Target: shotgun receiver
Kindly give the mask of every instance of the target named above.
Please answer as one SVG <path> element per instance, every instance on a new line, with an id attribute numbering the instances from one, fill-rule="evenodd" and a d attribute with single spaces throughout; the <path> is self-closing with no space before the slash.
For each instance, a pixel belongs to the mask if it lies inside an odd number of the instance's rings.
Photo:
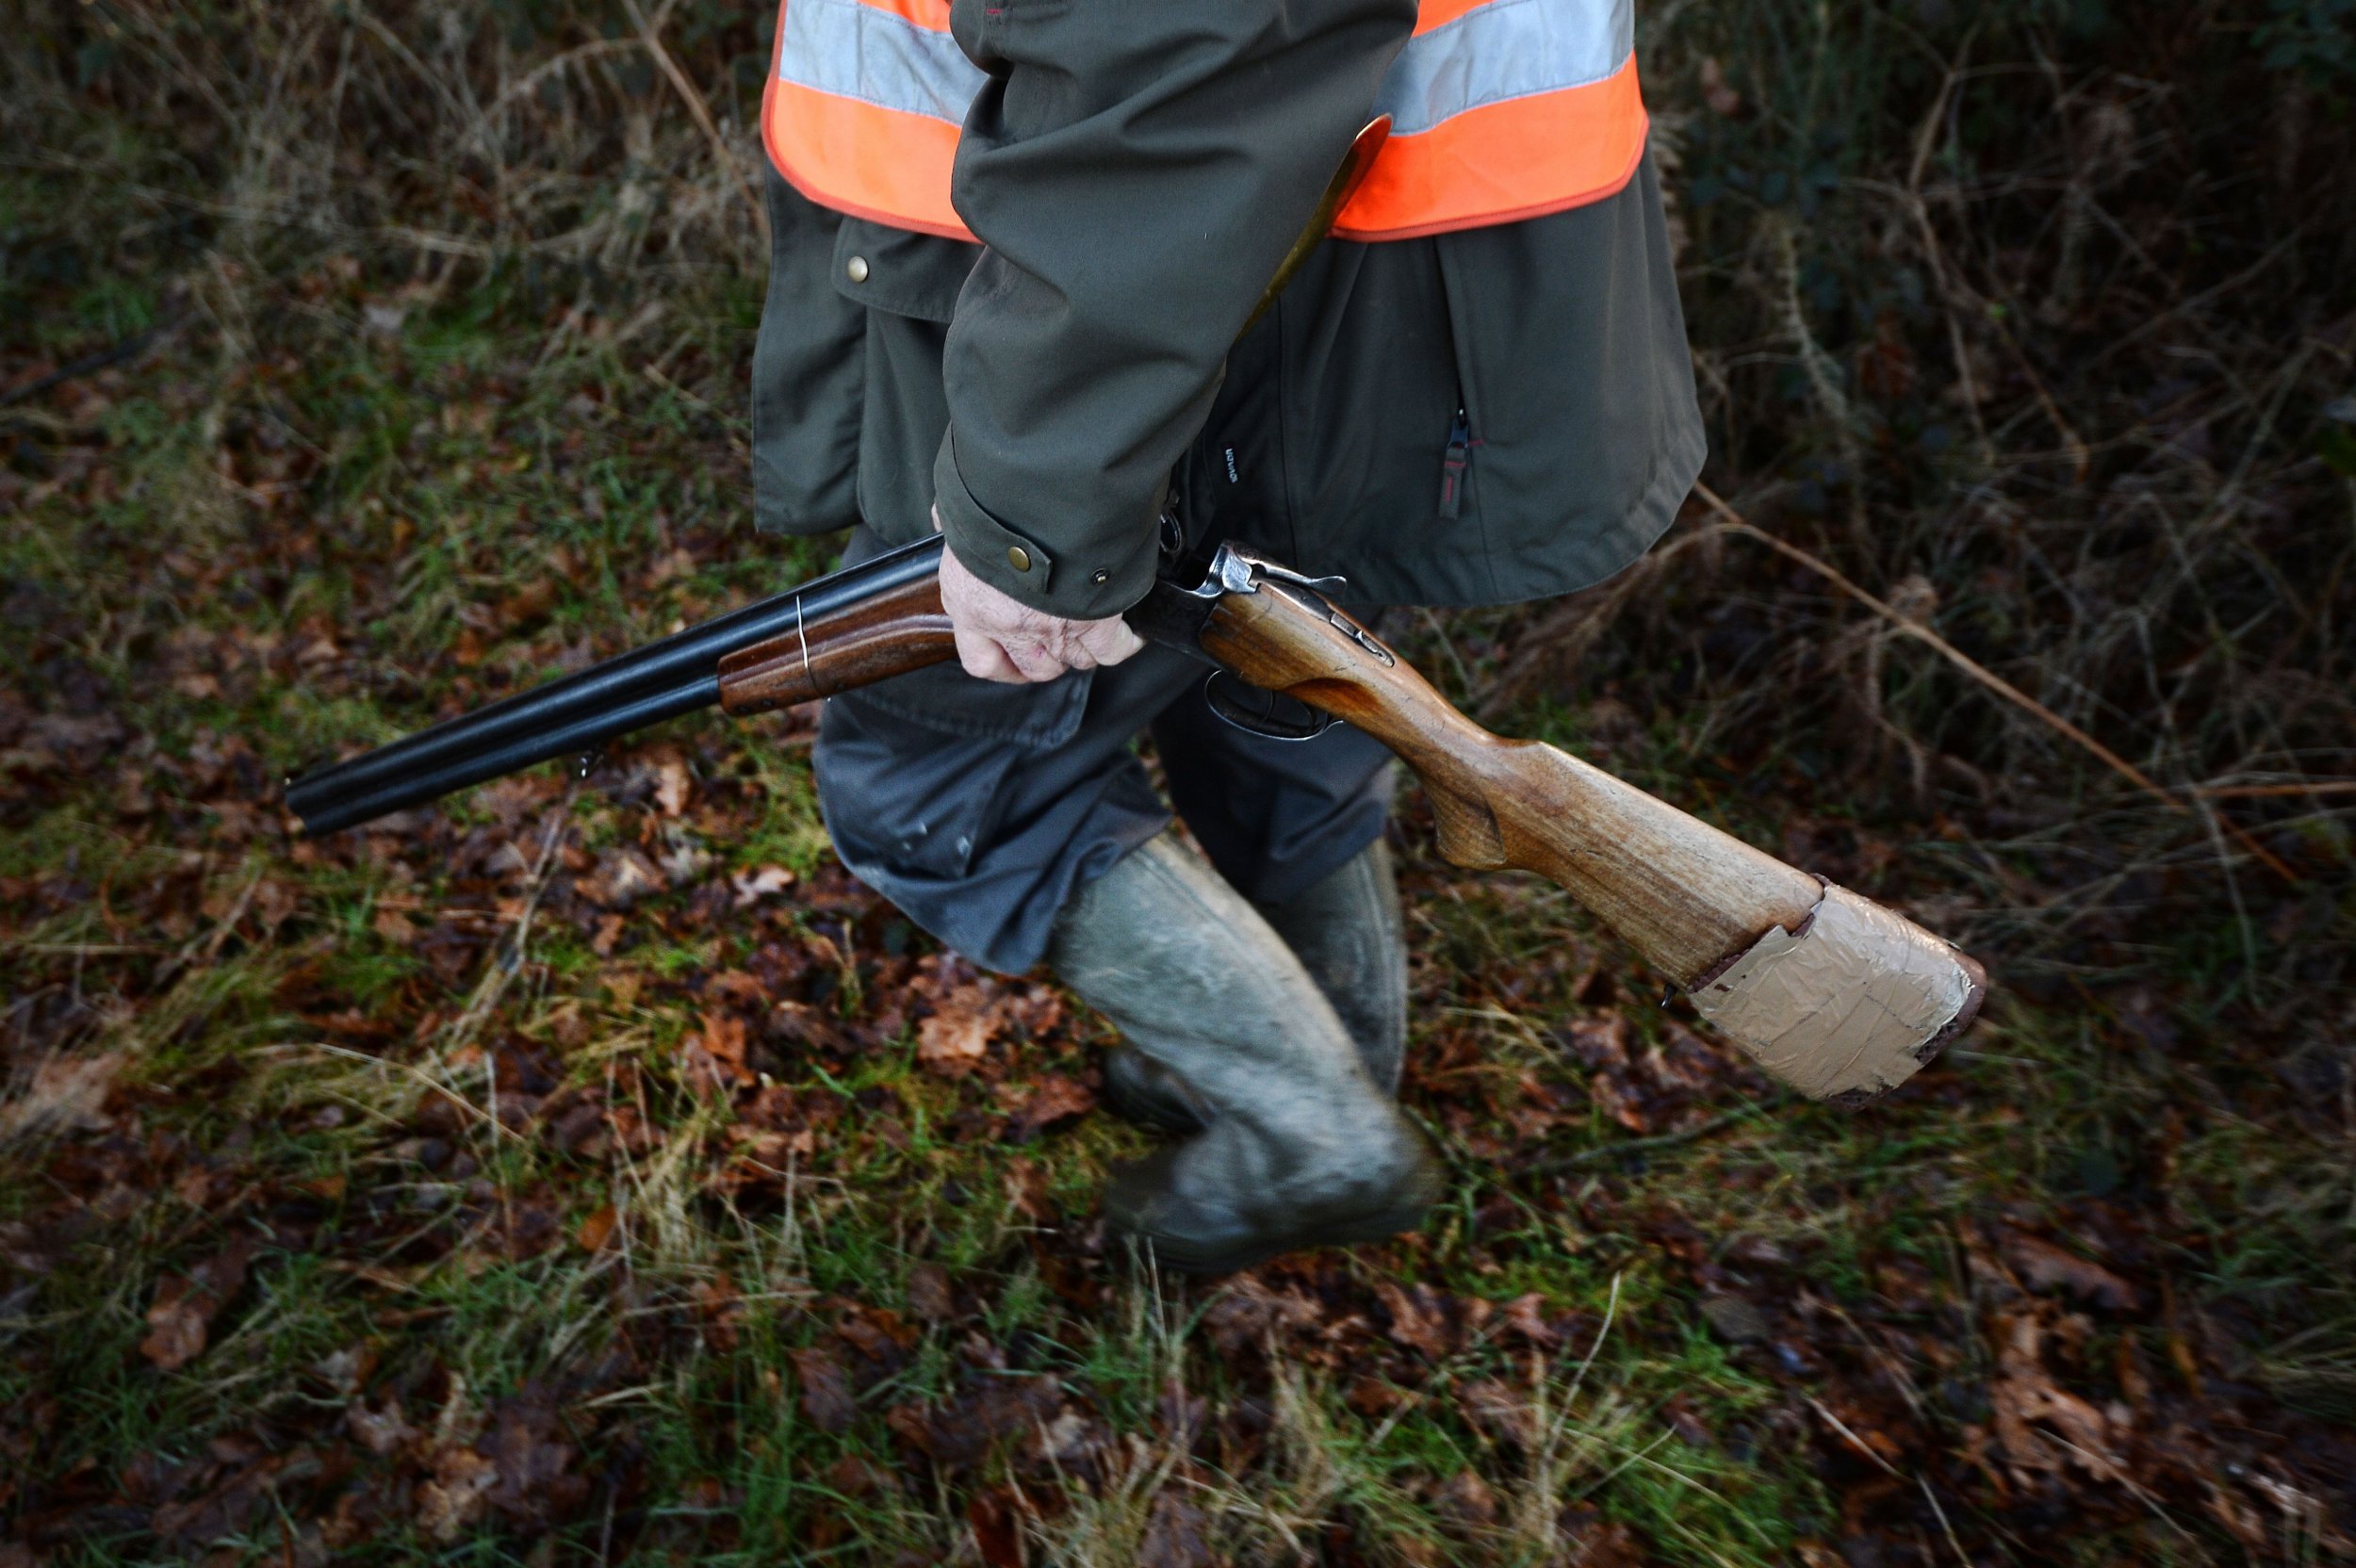
<path id="1" fill-rule="evenodd" d="M 1247 685 L 1352 724 L 1390 746 L 1418 776 L 1434 807 L 1441 853 L 1461 867 L 1530 870 L 1554 881 L 1610 925 L 1769 1072 L 1811 1098 L 1857 1105 L 1893 1089 L 1971 1023 L 1985 998 L 1986 976 L 1976 962 L 1897 914 L 1783 862 L 1548 744 L 1500 738 L 1473 723 L 1329 596 L 1335 580 L 1312 580 L 1227 543 L 1197 584 L 1164 578 L 1127 618 L 1141 636 L 1185 650 Z M 313 835 L 351 826 L 551 758 L 591 757 L 606 740 L 713 703 L 741 718 L 838 694 L 956 657 L 937 581 L 941 540 L 913 544 L 289 784 L 286 801 Z"/>

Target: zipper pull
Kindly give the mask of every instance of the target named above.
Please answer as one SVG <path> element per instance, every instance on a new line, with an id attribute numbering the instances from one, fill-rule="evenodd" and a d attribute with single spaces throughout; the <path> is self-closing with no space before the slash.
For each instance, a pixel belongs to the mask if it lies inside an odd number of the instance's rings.
<path id="1" fill-rule="evenodd" d="M 1472 439 L 1465 409 L 1460 406 L 1455 413 L 1444 456 L 1438 515 L 1441 520 L 1456 520 L 1461 514 L 1463 494 L 1467 474 Z"/>

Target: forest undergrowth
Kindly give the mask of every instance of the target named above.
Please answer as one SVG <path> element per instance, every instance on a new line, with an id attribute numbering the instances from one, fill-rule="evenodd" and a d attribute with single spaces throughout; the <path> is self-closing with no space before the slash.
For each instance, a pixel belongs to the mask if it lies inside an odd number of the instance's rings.
<path id="1" fill-rule="evenodd" d="M 1005 980 L 948 956 L 834 863 L 808 781 L 810 714 L 654 731 L 581 780 L 548 769 L 317 843 L 290 831 L 282 776 L 824 571 L 832 547 L 750 532 L 745 381 L 761 294 L 755 118 L 770 19 L 711 0 L 17 1 L 0 88 L 0 1566 L 190 1561 L 1564 1564 L 2320 1563 L 2356 1558 L 2356 17 L 2345 1 L 1653 4 L 1639 22 L 1714 453 L 1703 492 L 1644 563 L 1563 602 L 1420 618 L 1402 645 L 1485 723 L 1560 743 L 1808 868 L 1905 907 L 1987 960 L 1998 990 L 1981 1027 L 1899 1097 L 1857 1115 L 1803 1105 L 1759 1076 L 1552 888 L 1447 867 L 1412 792 L 1395 825 L 1412 913 L 1415 1029 L 1403 1100 L 1447 1154 L 1450 1197 L 1419 1234 L 1200 1283 L 1153 1278 L 1105 1242 L 1094 1208 L 1104 1169 L 1149 1144 L 1094 1108 L 1104 1026 L 1040 975 Z"/>

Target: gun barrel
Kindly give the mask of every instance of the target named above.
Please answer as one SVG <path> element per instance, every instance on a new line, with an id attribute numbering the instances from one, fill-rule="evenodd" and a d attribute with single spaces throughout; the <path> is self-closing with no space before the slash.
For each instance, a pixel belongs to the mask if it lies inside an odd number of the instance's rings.
<path id="1" fill-rule="evenodd" d="M 937 537 L 897 548 L 583 670 L 287 783 L 286 801 L 313 836 L 350 826 L 542 760 L 591 751 L 608 739 L 718 702 L 717 662 L 730 653 L 794 631 L 798 626 L 937 574 L 941 542 Z"/>

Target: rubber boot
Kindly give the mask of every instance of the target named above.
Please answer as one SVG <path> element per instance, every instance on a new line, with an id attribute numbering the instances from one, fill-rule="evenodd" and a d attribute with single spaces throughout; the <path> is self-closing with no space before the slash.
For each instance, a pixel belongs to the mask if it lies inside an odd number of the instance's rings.
<path id="1" fill-rule="evenodd" d="M 1162 1265 L 1191 1273 L 1222 1273 L 1300 1247 L 1373 1240 L 1415 1226 L 1438 1194 L 1437 1171 L 1423 1140 L 1367 1075 L 1357 1047 L 1301 962 L 1264 918 L 1205 864 L 1164 833 L 1078 892 L 1057 920 L 1048 961 L 1065 985 L 1120 1027 L 1131 1049 L 1181 1080 L 1205 1115 L 1206 1127 L 1115 1176 L 1104 1207 L 1114 1230 L 1150 1248 Z"/>
<path id="2" fill-rule="evenodd" d="M 1354 1040 L 1370 1080 L 1386 1095 L 1396 1095 L 1403 1060 L 1407 1008 L 1407 981 L 1402 913 L 1392 859 L 1385 843 L 1379 838 L 1345 865 L 1290 901 L 1254 906 L 1301 960 Z M 1110 1109 L 1135 1122 L 1175 1133 L 1196 1132 L 1205 1125 L 1204 1107 L 1183 1081 L 1131 1049 L 1116 1048 L 1104 1059 L 1105 1098 Z"/>

